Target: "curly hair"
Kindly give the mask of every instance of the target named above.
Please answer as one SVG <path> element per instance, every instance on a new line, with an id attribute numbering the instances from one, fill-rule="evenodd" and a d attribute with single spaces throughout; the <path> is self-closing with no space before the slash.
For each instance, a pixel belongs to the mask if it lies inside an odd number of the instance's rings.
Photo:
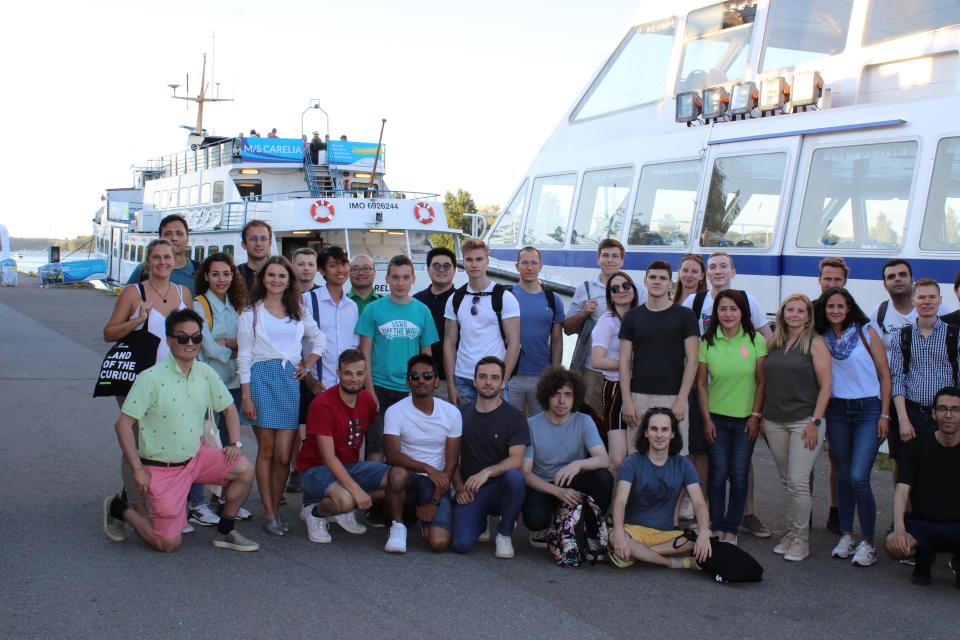
<path id="1" fill-rule="evenodd" d="M 638 453 L 642 454 L 646 454 L 650 447 L 647 431 L 649 427 L 649 423 L 651 418 L 656 415 L 664 415 L 669 418 L 674 436 L 670 442 L 667 454 L 671 456 L 679 454 L 683 447 L 683 439 L 679 429 L 679 421 L 669 408 L 663 407 L 651 407 L 645 413 L 642 418 L 635 442 L 635 446 Z"/>
<path id="2" fill-rule="evenodd" d="M 227 296 L 234 308 L 239 311 L 245 307 L 247 302 L 247 292 L 245 283 L 238 270 L 231 256 L 224 252 L 216 252 L 208 255 L 195 274 L 195 290 L 197 296 L 205 294 L 209 289 L 209 283 L 205 277 L 209 272 L 214 262 L 221 262 L 227 264 L 230 269 L 232 278 L 230 286 L 227 291 Z"/>
<path id="3" fill-rule="evenodd" d="M 562 367 L 555 367 L 540 377 L 536 389 L 536 399 L 542 407 L 548 408 L 551 397 L 565 386 L 569 386 L 574 393 L 574 411 L 583 403 L 585 395 L 585 384 L 582 377 L 577 373 Z"/>

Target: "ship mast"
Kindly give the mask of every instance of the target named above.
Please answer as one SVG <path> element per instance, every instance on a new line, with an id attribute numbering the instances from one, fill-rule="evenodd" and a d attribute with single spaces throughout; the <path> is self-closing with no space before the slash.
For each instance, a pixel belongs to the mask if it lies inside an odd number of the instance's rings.
<path id="1" fill-rule="evenodd" d="M 198 136 L 202 135 L 202 129 L 203 107 L 206 102 L 210 102 L 233 101 L 233 99 L 216 97 L 216 98 L 207 97 L 206 94 L 210 84 L 205 81 L 206 53 L 203 56 L 203 66 L 200 90 L 197 96 L 177 96 L 175 93 L 175 86 L 171 85 L 174 89 L 174 93 L 173 98 L 197 103 L 198 107 L 197 121 L 194 134 Z"/>

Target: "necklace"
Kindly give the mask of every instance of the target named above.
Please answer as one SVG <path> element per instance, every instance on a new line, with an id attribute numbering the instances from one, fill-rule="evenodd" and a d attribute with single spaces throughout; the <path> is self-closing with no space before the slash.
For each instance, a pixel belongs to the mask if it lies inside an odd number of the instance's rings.
<path id="1" fill-rule="evenodd" d="M 171 288 L 173 284 L 168 282 L 168 286 L 164 294 L 160 294 L 158 290 L 151 284 L 148 278 L 147 282 L 149 286 L 156 294 L 162 298 L 162 303 L 167 303 L 167 296 Z"/>

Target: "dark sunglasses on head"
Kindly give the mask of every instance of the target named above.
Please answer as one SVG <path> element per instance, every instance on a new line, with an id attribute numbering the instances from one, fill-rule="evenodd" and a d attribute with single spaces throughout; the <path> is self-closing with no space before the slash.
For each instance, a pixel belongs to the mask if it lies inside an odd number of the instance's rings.
<path id="1" fill-rule="evenodd" d="M 408 375 L 409 379 L 415 381 L 419 381 L 421 378 L 426 381 L 432 380 L 435 376 L 435 372 L 431 371 L 426 371 L 422 372 L 413 372 Z"/>
<path id="2" fill-rule="evenodd" d="M 626 291 L 630 291 L 633 289 L 633 285 L 625 281 L 622 285 L 611 285 L 610 288 L 611 293 L 618 294 L 621 290 Z"/>
<path id="3" fill-rule="evenodd" d="M 189 342 L 193 341 L 193 344 L 198 345 L 202 343 L 203 339 L 202 333 L 196 333 L 192 335 L 176 335 L 170 336 L 175 339 L 177 343 L 181 345 L 185 345 Z"/>

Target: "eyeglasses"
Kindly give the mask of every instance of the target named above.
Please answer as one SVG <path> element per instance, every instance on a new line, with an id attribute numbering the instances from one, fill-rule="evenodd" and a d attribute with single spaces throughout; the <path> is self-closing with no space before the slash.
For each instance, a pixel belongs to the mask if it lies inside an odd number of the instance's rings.
<path id="1" fill-rule="evenodd" d="M 270 241 L 270 236 L 262 235 L 264 236 L 247 236 L 247 242 L 253 243 L 260 242 L 265 243 Z"/>
<path id="2" fill-rule="evenodd" d="M 536 260 L 522 260 L 517 263 L 522 267 L 535 267 L 540 265 L 540 261 Z"/>
<path id="3" fill-rule="evenodd" d="M 625 282 L 621 285 L 611 285 L 610 290 L 612 294 L 618 294 L 621 290 L 627 292 L 633 290 L 633 286 L 630 282 Z"/>
<path id="4" fill-rule="evenodd" d="M 940 414 L 952 415 L 956 416 L 960 416 L 960 406 L 952 406 L 938 405 L 935 407 L 935 411 Z"/>
<path id="5" fill-rule="evenodd" d="M 433 380 L 436 374 L 432 371 L 426 371 L 422 372 L 413 372 L 408 374 L 408 378 L 413 381 L 418 381 L 422 378 L 423 380 L 428 381 Z"/>
<path id="6" fill-rule="evenodd" d="M 434 262 L 429 266 L 433 269 L 439 271 L 450 271 L 453 267 L 453 263 L 446 263 Z"/>
<path id="7" fill-rule="evenodd" d="M 350 267 L 350 273 L 357 273 L 368 274 L 373 272 L 374 268 L 370 266 L 365 266 L 361 267 Z"/>
<path id="8" fill-rule="evenodd" d="M 202 333 L 196 333 L 192 335 L 176 335 L 170 336 L 175 339 L 177 343 L 181 345 L 185 345 L 189 342 L 193 342 L 193 344 L 198 345 L 202 343 L 203 339 Z"/>

